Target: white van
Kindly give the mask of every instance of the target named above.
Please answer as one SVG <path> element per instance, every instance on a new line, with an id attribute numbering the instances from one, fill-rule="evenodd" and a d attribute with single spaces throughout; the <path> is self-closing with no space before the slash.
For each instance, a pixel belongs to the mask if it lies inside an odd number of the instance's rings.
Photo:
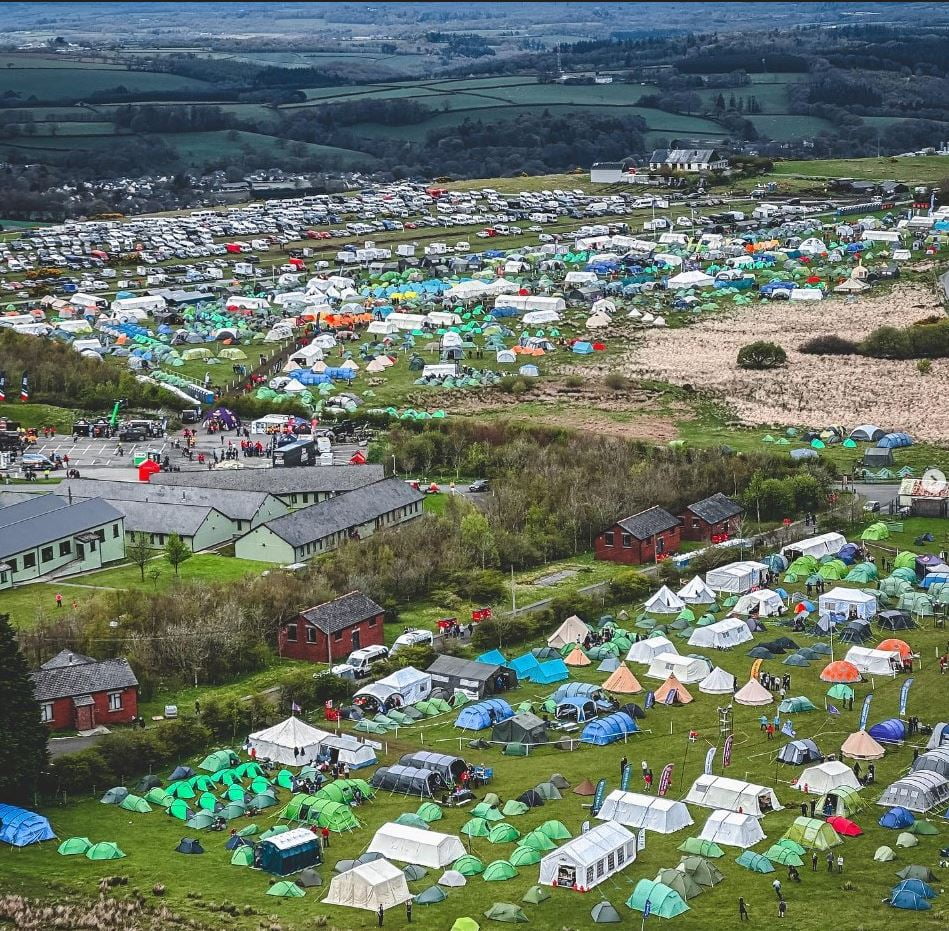
<path id="1" fill-rule="evenodd" d="M 345 663 L 331 668 L 334 675 L 351 675 L 358 679 L 369 676 L 373 664 L 386 660 L 390 654 L 388 648 L 380 645 L 375 645 L 352 651 Z"/>

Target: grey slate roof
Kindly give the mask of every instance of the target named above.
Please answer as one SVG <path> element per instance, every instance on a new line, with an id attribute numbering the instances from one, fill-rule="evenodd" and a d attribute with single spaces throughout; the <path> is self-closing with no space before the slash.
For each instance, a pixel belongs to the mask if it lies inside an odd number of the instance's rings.
<path id="1" fill-rule="evenodd" d="M 382 465 L 367 464 L 358 466 L 333 466 L 254 468 L 173 473 L 167 472 L 155 473 L 149 483 L 156 485 L 180 485 L 218 489 L 267 492 L 276 495 L 307 492 L 338 493 L 351 491 L 384 479 L 384 470 Z"/>
<path id="2" fill-rule="evenodd" d="M 102 497 L 113 503 L 120 501 L 135 501 L 209 508 L 214 508 L 233 520 L 251 521 L 272 496 L 262 491 L 244 491 L 188 486 L 154 485 L 149 482 L 102 481 L 93 479 L 72 479 L 61 482 L 55 493 L 66 498 L 71 491 L 74 500 L 91 497 Z"/>
<path id="3" fill-rule="evenodd" d="M 443 676 L 468 679 L 476 681 L 488 681 L 495 675 L 500 667 L 494 664 L 483 663 L 447 655 L 439 655 L 426 672 Z"/>
<path id="4" fill-rule="evenodd" d="M 645 540 L 661 532 L 669 530 L 679 525 L 679 519 L 660 507 L 655 506 L 619 521 L 618 526 L 638 540 Z"/>
<path id="5" fill-rule="evenodd" d="M 742 514 L 743 508 L 734 502 L 722 493 L 717 493 L 707 498 L 689 505 L 687 510 L 709 524 L 714 524 Z"/>
<path id="6" fill-rule="evenodd" d="M 73 665 L 77 663 L 93 663 L 97 661 L 93 658 L 64 649 L 57 654 L 41 666 L 41 669 L 53 669 Z"/>
<path id="7" fill-rule="evenodd" d="M 300 547 L 373 520 L 389 512 L 424 499 L 423 495 L 401 480 L 390 478 L 350 492 L 330 498 L 312 506 L 277 518 L 260 525 L 268 529 L 291 546 Z M 311 469 L 289 469 L 286 471 L 314 471 L 317 467 Z"/>
<path id="8" fill-rule="evenodd" d="M 89 499 L 71 505 L 58 495 L 39 495 L 36 501 L 26 501 L 0 510 L 0 559 L 60 540 L 73 537 L 85 531 L 90 531 L 122 519 L 123 515 L 118 509 L 102 499 Z"/>
<path id="9" fill-rule="evenodd" d="M 77 654 L 72 654 L 74 662 L 68 663 L 69 652 L 65 651 L 52 659 L 57 665 L 46 664 L 32 674 L 36 699 L 41 702 L 76 696 L 83 696 L 100 691 L 114 691 L 138 685 L 138 681 L 127 661 L 121 658 L 99 661 Z"/>
<path id="10" fill-rule="evenodd" d="M 309 623 L 326 634 L 333 633 L 383 613 L 383 609 L 367 596 L 360 592 L 354 591 L 325 603 L 301 612 L 301 616 Z"/>
<path id="11" fill-rule="evenodd" d="M 125 516 L 126 532 L 158 534 L 177 534 L 190 537 L 197 533 L 204 521 L 215 512 L 216 508 L 174 504 L 162 504 L 148 502 L 114 500 L 109 502 Z"/>

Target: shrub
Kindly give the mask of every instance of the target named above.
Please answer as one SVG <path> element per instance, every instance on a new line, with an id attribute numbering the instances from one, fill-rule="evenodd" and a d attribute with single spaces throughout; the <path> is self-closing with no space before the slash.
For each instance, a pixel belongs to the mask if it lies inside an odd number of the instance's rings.
<path id="1" fill-rule="evenodd" d="M 775 368 L 786 363 L 787 357 L 785 350 L 777 344 L 767 341 L 757 341 L 741 348 L 738 353 L 737 362 L 739 367 L 751 370 L 763 370 Z"/>
<path id="2" fill-rule="evenodd" d="M 652 589 L 652 584 L 648 578 L 640 572 L 635 570 L 624 570 L 616 574 L 611 581 L 609 590 L 611 600 L 615 603 L 624 603 L 640 601 L 649 595 Z"/>
<path id="3" fill-rule="evenodd" d="M 928 359 L 922 359 L 917 362 L 917 369 L 921 375 L 929 375 L 932 369 L 932 361 Z"/>
<path id="4" fill-rule="evenodd" d="M 497 570 L 488 569 L 469 572 L 461 572 L 453 574 L 452 581 L 455 590 L 462 598 L 478 604 L 489 605 L 500 601 L 506 596 L 506 580 L 503 574 Z"/>
<path id="5" fill-rule="evenodd" d="M 871 332 L 864 340 L 861 345 L 861 350 L 867 355 L 875 358 L 898 359 L 904 359 L 909 357 L 911 353 L 910 340 L 906 330 L 890 326 L 882 326 Z"/>
<path id="6" fill-rule="evenodd" d="M 859 352 L 857 343 L 836 334 L 829 334 L 810 338 L 799 345 L 799 351 L 806 354 L 829 355 L 853 355 Z"/>
<path id="7" fill-rule="evenodd" d="M 610 372 L 603 379 L 604 385 L 611 390 L 618 391 L 626 390 L 629 385 L 629 381 L 625 376 L 618 372 Z"/>
<path id="8" fill-rule="evenodd" d="M 575 390 L 584 386 L 584 379 L 578 375 L 568 375 L 564 380 L 564 386 Z"/>

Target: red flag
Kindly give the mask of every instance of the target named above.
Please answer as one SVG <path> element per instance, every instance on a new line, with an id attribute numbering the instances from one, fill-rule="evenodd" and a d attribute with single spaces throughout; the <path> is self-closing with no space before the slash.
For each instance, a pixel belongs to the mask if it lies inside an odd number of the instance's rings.
<path id="1" fill-rule="evenodd" d="M 674 764 L 669 762 L 664 768 L 661 774 L 658 789 L 658 796 L 665 796 L 670 786 Z"/>
<path id="2" fill-rule="evenodd" d="M 729 735 L 725 742 L 723 749 L 723 768 L 727 768 L 731 762 L 731 756 L 734 739 L 734 735 Z"/>

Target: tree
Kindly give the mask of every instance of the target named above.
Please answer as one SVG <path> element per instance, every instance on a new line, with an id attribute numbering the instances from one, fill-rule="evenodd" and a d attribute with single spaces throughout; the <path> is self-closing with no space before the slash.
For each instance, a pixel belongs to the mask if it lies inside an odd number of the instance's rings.
<path id="1" fill-rule="evenodd" d="M 194 555 L 178 534 L 171 534 L 168 539 L 164 547 L 164 557 L 174 570 L 177 577 L 179 574 L 179 566 Z"/>
<path id="2" fill-rule="evenodd" d="M 489 523 L 485 516 L 477 511 L 472 511 L 463 518 L 460 525 L 461 543 L 467 550 L 480 560 L 482 569 L 486 568 L 488 561 L 494 562 L 497 558 L 497 547 L 494 535 Z"/>
<path id="3" fill-rule="evenodd" d="M 785 350 L 777 344 L 767 341 L 757 341 L 740 348 L 737 360 L 738 367 L 754 370 L 761 370 L 774 368 L 786 363 L 787 357 Z"/>
<path id="4" fill-rule="evenodd" d="M 47 762 L 47 732 L 41 721 L 39 704 L 34 695 L 34 688 L 29 668 L 17 642 L 8 615 L 4 614 L 0 616 L 0 669 L 4 670 L 0 678 L 0 799 L 9 800 L 25 799 L 37 784 L 39 777 Z"/>
<path id="5" fill-rule="evenodd" d="M 145 578 L 145 569 L 146 565 L 153 555 L 153 552 L 144 533 L 138 533 L 133 536 L 131 541 L 126 546 L 126 555 L 129 560 L 140 569 L 141 580 L 144 584 Z"/>

